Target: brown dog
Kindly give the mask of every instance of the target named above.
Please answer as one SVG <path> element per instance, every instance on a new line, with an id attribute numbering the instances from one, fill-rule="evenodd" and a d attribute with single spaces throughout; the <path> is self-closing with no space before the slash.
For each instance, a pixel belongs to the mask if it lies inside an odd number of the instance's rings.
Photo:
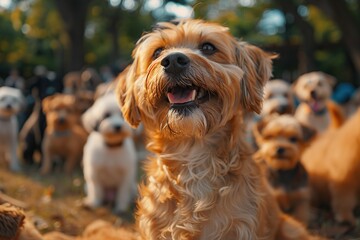
<path id="1" fill-rule="evenodd" d="M 228 29 L 217 24 L 196 20 L 182 20 L 178 22 L 159 23 L 152 32 L 145 35 L 139 40 L 133 53 L 134 61 L 125 74 L 120 76 L 118 91 L 122 111 L 126 120 L 133 126 L 137 126 L 141 121 L 149 138 L 148 148 L 153 154 L 145 166 L 147 177 L 145 184 L 140 187 L 140 196 L 136 220 L 142 238 L 147 240 L 162 239 L 309 239 L 308 233 L 299 223 L 280 212 L 275 199 L 268 188 L 259 166 L 250 158 L 250 151 L 245 141 L 244 127 L 242 121 L 244 112 L 249 111 L 261 112 L 263 86 L 271 75 L 271 56 L 254 46 L 239 41 L 229 34 Z"/>
<path id="2" fill-rule="evenodd" d="M 42 102 L 43 110 L 46 115 L 47 126 L 45 132 L 44 139 L 42 144 L 43 158 L 41 173 L 44 174 L 50 173 L 54 157 L 62 157 L 65 161 L 65 172 L 71 172 L 76 165 L 80 163 L 82 157 L 83 147 L 86 141 L 87 135 L 84 131 L 83 128 L 78 125 L 78 116 L 75 109 L 75 99 L 72 95 L 56 94 L 45 98 Z"/>
<path id="3" fill-rule="evenodd" d="M 302 125 L 292 116 L 287 114 L 279 116 L 274 114 L 264 118 L 254 126 L 254 133 L 259 149 L 254 157 L 261 163 L 265 163 L 265 172 L 280 206 L 282 210 L 292 215 L 297 219 L 305 224 L 308 224 L 310 213 L 310 189 L 308 183 L 308 175 L 300 160 L 304 148 L 308 145 L 307 142 L 315 135 L 315 131 L 307 127 Z"/>
<path id="4" fill-rule="evenodd" d="M 293 86 L 294 92 L 297 97 L 300 101 L 300 104 L 296 110 L 295 117 L 302 123 L 308 126 L 315 128 L 318 133 L 322 133 L 328 129 L 336 129 L 344 122 L 345 118 L 340 106 L 330 100 L 333 86 L 335 85 L 336 79 L 329 75 L 322 72 L 311 72 L 302 75 L 296 80 Z"/>
<path id="5" fill-rule="evenodd" d="M 313 192 L 315 203 L 326 204 L 331 198 L 331 205 L 335 215 L 336 220 L 340 222 L 346 222 L 351 224 L 355 224 L 355 218 L 352 212 L 359 203 L 360 183 L 359 179 L 360 167 L 360 150 L 359 146 L 360 132 L 360 109 L 340 128 L 327 133 L 313 143 L 304 153 L 302 161 L 310 176 L 310 182 Z"/>

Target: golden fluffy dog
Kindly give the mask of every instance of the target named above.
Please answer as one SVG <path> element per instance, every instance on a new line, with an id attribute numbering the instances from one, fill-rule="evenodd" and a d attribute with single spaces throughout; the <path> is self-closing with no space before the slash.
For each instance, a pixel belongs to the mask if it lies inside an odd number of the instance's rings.
<path id="1" fill-rule="evenodd" d="M 292 215 L 297 219 L 307 225 L 310 215 L 310 191 L 308 183 L 308 175 L 300 160 L 304 148 L 308 145 L 307 142 L 315 135 L 315 131 L 307 127 L 302 125 L 292 116 L 287 114 L 279 116 L 274 114 L 264 118 L 254 126 L 254 133 L 259 149 L 254 156 L 260 163 L 265 165 L 265 172 L 280 206 L 282 210 Z"/>
<path id="2" fill-rule="evenodd" d="M 41 170 L 42 174 L 48 174 L 51 170 L 54 157 L 62 157 L 65 161 L 65 171 L 68 173 L 72 171 L 76 165 L 80 163 L 82 156 L 83 148 L 86 141 L 87 135 L 84 131 L 83 128 L 78 125 L 78 116 L 75 110 L 75 100 L 74 96 L 62 94 L 56 94 L 45 98 L 42 102 L 43 110 L 46 115 L 46 120 L 47 124 L 42 145 L 43 157 L 42 168 Z"/>
<path id="3" fill-rule="evenodd" d="M 310 182 L 313 192 L 315 203 L 326 204 L 331 198 L 331 205 L 337 221 L 355 224 L 355 218 L 352 212 L 359 203 L 360 195 L 360 183 L 359 179 L 360 167 L 360 150 L 359 146 L 360 132 L 360 109 L 339 129 L 327 133 L 313 143 L 304 153 L 302 161 L 310 176 Z"/>
<path id="4" fill-rule="evenodd" d="M 302 75 L 296 80 L 293 86 L 294 93 L 300 101 L 300 105 L 296 108 L 295 116 L 300 122 L 306 125 L 314 127 L 319 134 L 330 128 L 338 128 L 343 123 L 345 118 L 341 109 L 337 104 L 330 100 L 333 86 L 335 85 L 336 79 L 328 74 L 321 72 L 311 72 Z"/>
<path id="5" fill-rule="evenodd" d="M 280 212 L 277 204 L 267 185 L 258 165 L 252 160 L 250 151 L 245 141 L 242 121 L 244 112 L 249 111 L 261 112 L 263 86 L 271 75 L 271 56 L 256 47 L 237 40 L 229 33 L 228 29 L 217 24 L 196 20 L 182 20 L 177 22 L 159 23 L 150 33 L 146 34 L 139 40 L 133 53 L 134 61 L 125 74 L 120 75 L 118 93 L 122 111 L 126 120 L 135 128 L 141 121 L 149 139 L 148 148 L 154 154 L 146 164 L 146 182 L 140 186 L 140 196 L 136 218 L 138 229 L 143 239 L 150 240 L 157 239 L 217 239 L 306 239 L 310 238 L 304 228 L 297 222 Z"/>

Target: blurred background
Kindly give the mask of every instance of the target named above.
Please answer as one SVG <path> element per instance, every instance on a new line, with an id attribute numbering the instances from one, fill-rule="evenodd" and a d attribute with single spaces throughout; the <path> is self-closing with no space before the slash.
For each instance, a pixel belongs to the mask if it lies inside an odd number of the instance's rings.
<path id="1" fill-rule="evenodd" d="M 314 70 L 320 70 L 335 76 L 339 83 L 349 83 L 357 87 L 360 83 L 360 1 L 356 0 L 5 0 L 4 0 L 0 0 L 0 77 L 4 80 L 15 69 L 26 79 L 34 75 L 35 66 L 44 65 L 54 79 L 59 82 L 67 72 L 90 67 L 96 69 L 106 81 L 106 74 L 117 75 L 131 60 L 131 52 L 137 40 L 144 31 L 148 31 L 155 22 L 170 20 L 176 18 L 200 18 L 218 22 L 228 27 L 235 36 L 266 49 L 280 54 L 274 65 L 274 78 L 282 78 L 291 82 L 302 73 Z"/>

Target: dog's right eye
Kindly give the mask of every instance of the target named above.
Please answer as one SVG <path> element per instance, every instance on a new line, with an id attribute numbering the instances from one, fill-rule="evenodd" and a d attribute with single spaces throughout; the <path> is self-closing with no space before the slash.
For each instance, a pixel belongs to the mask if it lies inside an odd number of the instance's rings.
<path id="1" fill-rule="evenodd" d="M 104 115 L 104 119 L 107 118 L 108 118 L 112 115 L 109 113 L 105 113 Z"/>
<path id="2" fill-rule="evenodd" d="M 211 55 L 215 53 L 216 51 L 216 49 L 214 45 L 210 43 L 204 43 L 201 47 L 200 49 L 202 52 L 203 53 L 206 55 Z"/>
<path id="3" fill-rule="evenodd" d="M 152 59 L 154 59 L 158 58 L 163 50 L 163 48 L 159 48 L 155 50 L 152 57 L 154 58 Z"/>

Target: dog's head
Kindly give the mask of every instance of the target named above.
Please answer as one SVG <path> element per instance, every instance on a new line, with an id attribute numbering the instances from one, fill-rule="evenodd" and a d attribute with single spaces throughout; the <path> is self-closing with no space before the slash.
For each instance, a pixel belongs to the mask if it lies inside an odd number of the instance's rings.
<path id="1" fill-rule="evenodd" d="M 330 75 L 322 72 L 311 72 L 301 75 L 295 82 L 293 87 L 295 94 L 301 102 L 306 102 L 314 112 L 321 112 L 326 106 L 326 102 L 330 97 L 332 93 L 332 89 L 336 83 L 336 79 Z"/>
<path id="2" fill-rule="evenodd" d="M 3 86 L 5 87 L 0 87 L 0 117 L 8 118 L 20 112 L 24 104 L 24 99 L 22 94 L 20 90 L 14 88 Z"/>
<path id="3" fill-rule="evenodd" d="M 121 108 L 125 118 L 132 126 L 137 126 L 141 120 L 146 128 L 157 131 L 164 137 L 202 137 L 210 132 L 214 132 L 217 128 L 222 127 L 235 115 L 245 111 L 254 111 L 259 113 L 262 107 L 263 91 L 263 86 L 270 77 L 272 57 L 256 47 L 237 40 L 229 33 L 227 28 L 214 23 L 210 23 L 199 20 L 184 20 L 179 22 L 159 23 L 151 32 L 144 35 L 138 42 L 133 52 L 134 61 L 119 77 L 118 92 Z"/>
<path id="4" fill-rule="evenodd" d="M 67 130 L 76 124 L 78 118 L 77 116 L 75 104 L 76 104 L 75 98 L 73 95 L 61 94 L 55 94 L 45 98 L 42 102 L 43 111 L 46 115 L 47 122 L 47 126 L 55 130 L 60 131 Z"/>
<path id="5" fill-rule="evenodd" d="M 120 110 L 114 93 L 110 93 L 100 97 L 95 101 L 94 105 L 85 112 L 82 116 L 82 122 L 84 126 L 88 132 L 96 131 L 100 133 L 108 144 L 115 144 L 123 141 L 123 139 L 131 135 L 131 129 L 129 125 L 124 121 L 122 114 Z"/>
<path id="6" fill-rule="evenodd" d="M 264 115 L 268 115 L 273 113 L 286 114 L 292 114 L 294 110 L 294 101 L 291 89 L 291 85 L 285 81 L 280 79 L 270 80 L 265 86 L 264 91 L 264 101 L 263 108 L 261 114 Z"/>
<path id="7" fill-rule="evenodd" d="M 253 131 L 256 140 L 259 147 L 259 149 L 256 155 L 267 163 L 272 169 L 292 169 L 297 164 L 300 159 L 302 152 L 309 142 L 315 135 L 316 131 L 301 124 L 292 116 L 287 114 L 279 115 L 274 114 L 265 117 L 254 126 Z"/>

